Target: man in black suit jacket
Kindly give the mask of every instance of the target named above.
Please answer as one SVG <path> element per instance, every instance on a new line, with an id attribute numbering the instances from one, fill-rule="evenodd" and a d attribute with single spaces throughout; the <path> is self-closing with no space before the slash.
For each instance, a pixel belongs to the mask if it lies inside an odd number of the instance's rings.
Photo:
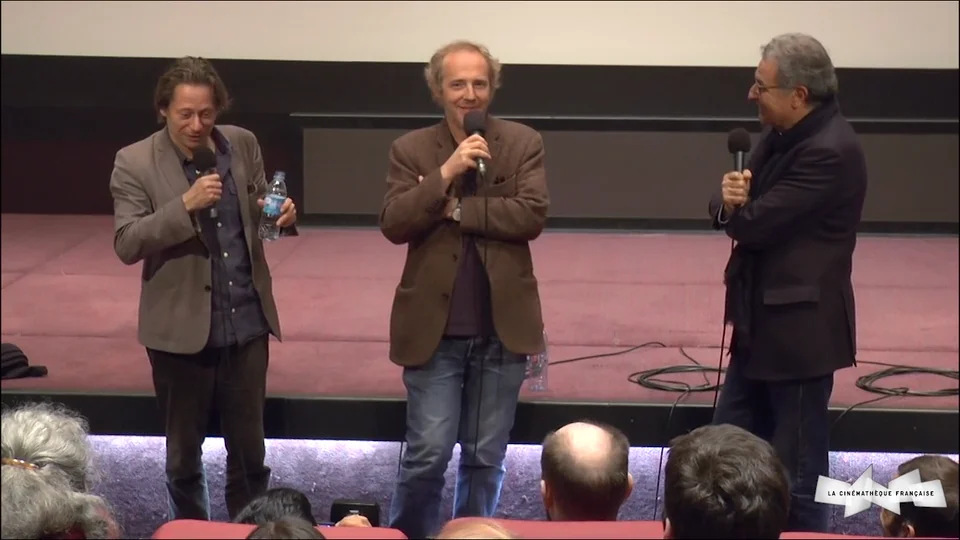
<path id="1" fill-rule="evenodd" d="M 856 344 L 854 295 L 851 278 L 853 254 L 867 186 L 865 159 L 857 135 L 841 113 L 836 98 L 838 83 L 831 59 L 817 39 L 799 33 L 778 36 L 765 46 L 748 97 L 757 104 L 761 121 L 768 127 L 743 173 L 727 172 L 708 209 L 717 229 L 724 229 L 736 244 L 725 271 L 727 321 L 733 325 L 730 363 L 714 417 L 714 424 L 735 424 L 770 440 L 790 474 L 792 499 L 788 531 L 827 531 L 829 506 L 814 502 L 818 475 L 829 475 L 829 402 L 836 370 L 855 365 Z"/>

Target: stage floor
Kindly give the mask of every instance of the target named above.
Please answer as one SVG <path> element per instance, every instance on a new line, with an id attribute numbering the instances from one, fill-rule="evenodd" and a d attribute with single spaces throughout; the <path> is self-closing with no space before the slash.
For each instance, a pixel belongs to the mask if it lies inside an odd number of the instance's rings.
<path id="1" fill-rule="evenodd" d="M 524 389 L 523 399 L 580 402 L 674 403 L 680 394 L 646 389 L 627 380 L 632 373 L 689 362 L 680 349 L 705 366 L 717 366 L 723 293 L 721 275 L 729 250 L 729 240 L 720 233 L 676 233 L 547 232 L 532 245 L 553 361 L 620 351 L 648 342 L 663 343 L 622 354 L 557 365 L 549 369 L 549 390 L 535 394 Z M 0 331 L 3 341 L 15 343 L 25 351 L 32 365 L 46 365 L 51 373 L 46 378 L 3 381 L 2 389 L 92 393 L 152 394 L 149 365 L 136 337 L 140 265 L 126 267 L 114 256 L 110 216 L 39 216 L 2 215 L 2 313 Z M 390 303 L 404 261 L 405 247 L 392 245 L 374 229 L 303 228 L 300 235 L 267 245 L 285 341 L 273 344 L 268 386 L 271 396 L 403 398 L 400 370 L 387 359 Z M 949 369 L 958 367 L 958 237 L 862 236 L 854 261 L 860 361 Z M 854 386 L 857 378 L 884 368 L 864 364 L 838 373 L 832 405 L 840 408 L 878 397 Z M 896 397 L 865 406 L 904 409 L 958 409 L 958 396 L 944 397 Z M 928 391 L 956 387 L 956 382 L 933 374 L 886 378 L 878 385 Z M 713 391 L 687 395 L 682 403 L 713 403 Z M 704 384 L 704 373 L 666 377 L 694 385 Z"/>

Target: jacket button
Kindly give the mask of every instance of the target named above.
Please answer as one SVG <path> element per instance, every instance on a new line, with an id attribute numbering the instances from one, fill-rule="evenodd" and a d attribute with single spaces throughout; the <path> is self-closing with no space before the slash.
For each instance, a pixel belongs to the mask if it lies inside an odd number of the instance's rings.
<path id="1" fill-rule="evenodd" d="M 208 285 L 207 285 L 203 287 L 206 292 L 210 292 L 212 289 L 212 287 Z"/>
<path id="2" fill-rule="evenodd" d="M 450 294 L 448 293 L 442 293 L 442 298 L 446 300 L 450 298 Z"/>

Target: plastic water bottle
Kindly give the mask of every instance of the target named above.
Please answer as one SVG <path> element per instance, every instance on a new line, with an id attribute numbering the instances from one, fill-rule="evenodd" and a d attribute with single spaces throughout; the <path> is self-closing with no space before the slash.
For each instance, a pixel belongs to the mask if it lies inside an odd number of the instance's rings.
<path id="1" fill-rule="evenodd" d="M 526 369 L 527 388 L 534 392 L 542 392 L 547 390 L 548 386 L 548 369 L 549 361 L 547 341 L 547 335 L 545 331 L 543 334 L 543 350 L 536 354 L 528 355 Z"/>
<path id="2" fill-rule="evenodd" d="M 281 215 L 281 209 L 283 204 L 287 198 L 287 188 L 285 182 L 285 173 L 282 171 L 276 171 L 264 199 L 263 215 L 259 231 L 260 238 L 266 241 L 274 241 L 280 239 L 280 229 L 276 224 L 278 219 Z"/>

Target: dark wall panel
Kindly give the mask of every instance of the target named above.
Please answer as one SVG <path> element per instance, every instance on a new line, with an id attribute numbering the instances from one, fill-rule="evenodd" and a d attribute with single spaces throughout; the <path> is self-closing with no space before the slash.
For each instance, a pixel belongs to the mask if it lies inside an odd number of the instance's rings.
<path id="1" fill-rule="evenodd" d="M 724 150 L 723 134 L 735 125 L 756 128 L 755 112 L 745 99 L 753 68 L 733 68 L 507 65 L 504 84 L 491 112 L 523 121 L 542 131 L 546 139 L 555 216 L 683 220 L 700 213 L 699 191 L 730 164 Z M 267 170 L 287 170 L 291 193 L 306 213 L 372 217 L 381 201 L 388 143 L 401 132 L 434 122 L 437 113 L 425 90 L 421 64 L 298 62 L 220 60 L 214 61 L 234 96 L 234 109 L 221 120 L 254 129 L 263 147 Z M 111 213 L 108 181 L 116 150 L 158 129 L 150 104 L 154 85 L 168 59 L 17 56 L 2 55 L 2 164 L 0 172 L 0 209 L 4 212 Z M 848 69 L 839 71 L 843 109 L 864 135 L 874 179 L 866 219 L 957 223 L 957 70 Z M 327 129 L 319 144 L 304 141 L 304 130 Z M 914 189 L 905 189 L 892 179 L 913 182 Z"/>
<path id="2" fill-rule="evenodd" d="M 551 194 L 550 216 L 562 218 L 613 218 L 655 220 L 705 220 L 706 202 L 719 184 L 722 174 L 732 167 L 724 133 L 685 132 L 543 131 L 548 177 Z M 949 134 L 918 135 L 864 134 L 862 138 L 870 173 L 870 185 L 863 220 L 875 222 L 958 222 L 958 136 Z M 305 214 L 378 214 L 384 191 L 389 143 L 404 131 L 396 129 L 335 129 L 307 128 L 304 135 L 304 192 L 303 207 Z"/>
<path id="3" fill-rule="evenodd" d="M 522 115 L 589 116 L 733 117 L 754 115 L 745 95 L 753 81 L 754 67 L 507 65 L 503 69 L 504 85 L 495 101 L 498 114 Z M 428 114 L 434 111 L 422 75 L 423 63 L 267 61 L 263 60 L 215 60 L 215 65 L 236 99 L 238 110 L 274 113 L 317 112 L 397 114 Z M 4 106 L 50 106 L 135 108 L 149 106 L 154 85 L 169 61 L 162 59 L 3 55 L 0 64 L 4 77 L 0 80 Z M 907 69 L 839 69 L 843 107 L 851 117 L 929 119 L 957 119 L 958 113 L 957 95 L 960 82 L 957 70 Z"/>

